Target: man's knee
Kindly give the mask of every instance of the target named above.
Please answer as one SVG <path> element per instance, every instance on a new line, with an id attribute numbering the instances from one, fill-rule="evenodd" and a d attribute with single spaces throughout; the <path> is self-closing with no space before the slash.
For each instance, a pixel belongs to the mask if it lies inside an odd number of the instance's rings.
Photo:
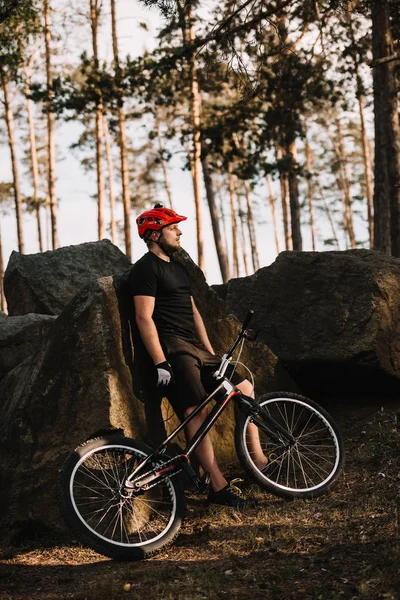
<path id="1" fill-rule="evenodd" d="M 245 394 L 245 395 L 252 396 L 254 395 L 254 391 L 253 386 L 249 380 L 246 379 L 236 386 L 239 390 Z"/>

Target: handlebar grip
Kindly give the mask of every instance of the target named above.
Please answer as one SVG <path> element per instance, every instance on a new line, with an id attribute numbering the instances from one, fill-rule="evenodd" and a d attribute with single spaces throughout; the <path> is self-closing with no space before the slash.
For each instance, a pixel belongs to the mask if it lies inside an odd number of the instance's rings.
<path id="1" fill-rule="evenodd" d="M 254 313 L 254 310 L 249 310 L 249 311 L 243 323 L 242 327 L 242 331 L 244 331 L 248 326 L 253 317 Z"/>

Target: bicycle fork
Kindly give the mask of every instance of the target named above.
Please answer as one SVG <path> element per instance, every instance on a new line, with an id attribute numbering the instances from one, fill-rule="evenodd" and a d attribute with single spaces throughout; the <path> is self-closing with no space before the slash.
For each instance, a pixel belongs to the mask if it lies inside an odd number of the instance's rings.
<path id="1" fill-rule="evenodd" d="M 283 427 L 274 419 L 261 407 L 259 405 L 254 398 L 241 394 L 239 402 L 254 423 L 275 442 L 283 445 L 291 446 L 295 444 L 296 439 L 288 430 Z"/>

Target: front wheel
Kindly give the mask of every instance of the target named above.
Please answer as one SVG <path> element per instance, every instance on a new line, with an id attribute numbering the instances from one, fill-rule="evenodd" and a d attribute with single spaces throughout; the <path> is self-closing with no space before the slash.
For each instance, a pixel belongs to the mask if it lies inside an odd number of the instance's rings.
<path id="1" fill-rule="evenodd" d="M 275 495 L 288 498 L 311 498 L 325 493 L 338 477 L 342 467 L 344 456 L 344 448 L 340 430 L 329 414 L 314 401 L 296 394 L 288 393 L 271 393 L 260 397 L 258 403 L 262 411 L 257 415 L 241 414 L 237 422 L 235 434 L 235 443 L 238 456 L 243 468 L 262 488 Z M 291 442 L 274 427 L 274 421 L 292 437 Z"/>
<path id="2" fill-rule="evenodd" d="M 173 542 L 179 531 L 183 521 L 185 509 L 184 492 L 178 477 L 168 478 L 146 491 L 142 490 L 135 495 L 130 494 L 125 488 L 124 483 L 129 475 L 153 450 L 142 442 L 113 435 L 91 440 L 78 447 L 67 459 L 60 473 L 58 490 L 60 509 L 67 524 L 82 542 L 102 554 L 115 559 L 126 560 L 139 560 L 154 554 Z M 147 465 L 149 470 L 160 465 L 153 462 Z"/>

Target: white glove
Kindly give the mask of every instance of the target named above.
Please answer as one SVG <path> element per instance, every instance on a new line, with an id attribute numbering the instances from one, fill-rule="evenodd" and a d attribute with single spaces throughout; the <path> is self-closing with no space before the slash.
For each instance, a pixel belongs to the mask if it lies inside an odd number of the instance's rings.
<path id="1" fill-rule="evenodd" d="M 166 386 L 173 382 L 173 373 L 171 365 L 166 361 L 161 362 L 155 365 L 157 370 L 157 374 L 158 378 L 156 386 Z"/>

